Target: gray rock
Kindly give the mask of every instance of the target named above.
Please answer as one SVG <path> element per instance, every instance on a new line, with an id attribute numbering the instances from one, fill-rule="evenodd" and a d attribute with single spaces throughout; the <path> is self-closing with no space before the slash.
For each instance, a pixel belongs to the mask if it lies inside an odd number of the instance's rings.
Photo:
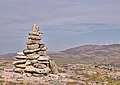
<path id="1" fill-rule="evenodd" d="M 46 55 L 46 51 L 39 51 L 36 53 L 42 56 Z"/>
<path id="2" fill-rule="evenodd" d="M 29 33 L 29 35 L 33 35 L 38 36 L 42 35 L 42 33 L 38 31 L 39 32 L 33 32 L 33 31 Z"/>
<path id="3" fill-rule="evenodd" d="M 26 68 L 26 65 L 25 64 L 19 64 L 14 66 L 17 68 L 24 68 L 22 69 Z"/>
<path id="4" fill-rule="evenodd" d="M 15 58 L 20 59 L 26 59 L 27 56 L 23 55 L 18 55 L 16 56 L 15 57 Z"/>
<path id="5" fill-rule="evenodd" d="M 49 67 L 43 68 L 45 69 L 39 69 L 32 66 L 27 66 L 25 69 L 26 72 L 36 73 L 40 73 L 44 74 L 45 73 L 49 73 L 50 69 Z"/>
<path id="6" fill-rule="evenodd" d="M 39 26 L 36 24 L 34 24 L 32 30 L 32 32 L 38 32 L 39 30 Z"/>
<path id="7" fill-rule="evenodd" d="M 29 35 L 28 39 L 37 40 L 41 40 L 42 38 L 41 34 L 40 36 L 30 35 Z"/>
<path id="8" fill-rule="evenodd" d="M 41 44 L 43 42 L 40 40 L 36 40 L 28 39 L 27 45 L 34 44 Z"/>
<path id="9" fill-rule="evenodd" d="M 13 65 L 22 64 L 23 64 L 27 61 L 25 60 L 21 60 L 17 61 L 15 61 L 14 60 Z"/>
<path id="10" fill-rule="evenodd" d="M 38 61 L 49 60 L 49 56 L 39 56 Z"/>
<path id="11" fill-rule="evenodd" d="M 22 52 L 18 52 L 17 55 L 22 56 L 26 55 Z"/>
<path id="12" fill-rule="evenodd" d="M 29 60 L 27 60 L 25 64 L 26 66 L 31 65 L 31 61 Z"/>
<path id="13" fill-rule="evenodd" d="M 44 64 L 43 64 L 36 63 L 32 65 L 37 68 L 42 69 L 46 68 L 46 65 Z"/>
<path id="14" fill-rule="evenodd" d="M 23 51 L 25 54 L 29 54 L 40 51 L 40 48 L 36 48 L 38 49 L 30 50 L 26 49 Z"/>
<path id="15" fill-rule="evenodd" d="M 33 54 L 35 55 L 27 55 L 27 59 L 33 60 L 39 58 L 39 55 L 37 54 Z"/>
<path id="16" fill-rule="evenodd" d="M 39 45 L 37 44 L 30 44 L 32 45 L 27 45 L 27 48 L 30 50 L 38 49 L 39 47 Z"/>
<path id="17" fill-rule="evenodd" d="M 49 60 L 50 64 L 50 67 L 53 74 L 57 74 L 58 72 L 58 68 L 54 61 L 55 60 Z"/>
<path id="18" fill-rule="evenodd" d="M 20 68 L 16 68 L 12 70 L 19 73 L 25 72 L 24 71 L 24 69 Z"/>

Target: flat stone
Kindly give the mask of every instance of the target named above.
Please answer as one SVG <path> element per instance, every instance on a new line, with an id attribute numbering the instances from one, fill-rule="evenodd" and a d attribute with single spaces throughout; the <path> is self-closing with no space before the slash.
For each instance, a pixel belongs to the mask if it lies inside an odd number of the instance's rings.
<path id="1" fill-rule="evenodd" d="M 34 53 L 35 52 L 40 51 L 40 48 L 32 50 L 25 49 L 23 52 L 26 54 Z"/>
<path id="2" fill-rule="evenodd" d="M 13 71 L 20 73 L 24 72 L 24 69 L 19 68 L 15 68 Z"/>
<path id="3" fill-rule="evenodd" d="M 37 73 L 49 73 L 50 72 L 50 68 L 48 67 L 47 67 L 43 69 L 39 69 L 32 66 L 27 66 L 25 69 L 26 72 Z"/>
<path id="4" fill-rule="evenodd" d="M 33 32 L 33 31 L 29 33 L 29 35 L 33 35 L 38 36 L 42 35 L 44 33 L 42 33 L 38 31 L 39 32 Z"/>
<path id="5" fill-rule="evenodd" d="M 15 61 L 14 60 L 13 65 L 22 64 L 23 64 L 27 61 L 25 60 L 21 60 L 17 61 Z"/>
<path id="6" fill-rule="evenodd" d="M 30 44 L 32 45 L 27 45 L 27 48 L 30 50 L 38 49 L 39 48 L 39 44 Z"/>
<path id="7" fill-rule="evenodd" d="M 42 36 L 41 36 L 29 35 L 28 39 L 37 40 L 41 40 L 42 38 Z"/>
<path id="8" fill-rule="evenodd" d="M 57 74 L 58 72 L 58 68 L 54 61 L 55 60 L 49 60 L 51 70 L 53 74 Z"/>
<path id="9" fill-rule="evenodd" d="M 40 77 L 45 76 L 43 74 L 33 73 L 33 76 L 36 77 Z"/>
<path id="10" fill-rule="evenodd" d="M 39 56 L 38 61 L 45 60 L 49 60 L 49 56 Z"/>
<path id="11" fill-rule="evenodd" d="M 15 57 L 15 58 L 20 59 L 26 59 L 27 56 L 23 55 L 18 55 L 16 56 Z"/>
<path id="12" fill-rule="evenodd" d="M 25 64 L 19 64 L 14 66 L 17 68 L 24 68 L 22 69 L 26 68 L 26 65 Z"/>
<path id="13" fill-rule="evenodd" d="M 27 45 L 36 44 L 41 44 L 43 42 L 40 40 L 36 40 L 28 39 Z"/>
<path id="14" fill-rule="evenodd" d="M 38 60 L 31 60 L 32 65 L 33 64 L 38 62 Z"/>
<path id="15" fill-rule="evenodd" d="M 42 56 L 46 55 L 46 51 L 39 51 L 36 53 Z"/>
<path id="16" fill-rule="evenodd" d="M 33 54 L 35 55 L 27 55 L 27 59 L 33 60 L 39 58 L 39 55 L 37 54 Z"/>
<path id="17" fill-rule="evenodd" d="M 26 55 L 22 52 L 18 52 L 17 55 L 22 56 Z"/>
<path id="18" fill-rule="evenodd" d="M 44 64 L 43 64 L 36 63 L 32 65 L 37 68 L 42 69 L 46 68 L 47 66 Z"/>
<path id="19" fill-rule="evenodd" d="M 45 60 L 46 61 L 38 61 L 39 64 L 48 64 L 49 62 Z"/>

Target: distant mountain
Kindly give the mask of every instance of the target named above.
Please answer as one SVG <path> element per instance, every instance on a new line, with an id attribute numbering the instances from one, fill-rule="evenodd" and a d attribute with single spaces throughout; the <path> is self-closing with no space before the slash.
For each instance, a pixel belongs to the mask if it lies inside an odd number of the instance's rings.
<path id="1" fill-rule="evenodd" d="M 110 45 L 85 45 L 77 47 L 72 48 L 62 51 L 58 52 L 54 52 L 52 51 L 53 52 L 48 51 L 47 54 L 48 55 L 52 58 L 76 58 L 82 61 L 93 62 L 120 62 L 120 44 L 114 44 Z M 13 59 L 16 54 L 17 53 L 9 53 L 11 54 L 2 55 L 0 56 L 7 57 L 13 57 Z"/>
<path id="2" fill-rule="evenodd" d="M 73 48 L 68 49 L 63 51 L 62 52 L 67 54 L 73 57 L 75 57 L 79 58 L 83 60 L 94 60 L 98 61 L 101 60 L 99 61 L 104 60 L 105 61 L 106 60 L 115 59 L 119 59 L 120 57 L 120 44 L 114 44 L 110 45 L 86 45 Z"/>

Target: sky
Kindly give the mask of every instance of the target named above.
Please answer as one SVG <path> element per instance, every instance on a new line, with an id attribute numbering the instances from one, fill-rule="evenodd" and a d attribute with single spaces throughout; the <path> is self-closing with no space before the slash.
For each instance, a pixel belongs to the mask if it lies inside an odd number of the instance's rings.
<path id="1" fill-rule="evenodd" d="M 26 49 L 26 44 L 28 36 L 28 34 L 31 30 L 34 23 L 38 24 L 40 27 L 40 31 L 43 32 L 43 41 L 46 45 L 47 46 L 49 51 L 59 51 L 78 46 L 82 45 L 91 44 L 109 44 L 120 43 L 120 0 L 0 0 L 0 54 L 13 53 L 21 51 L 25 49 Z"/>

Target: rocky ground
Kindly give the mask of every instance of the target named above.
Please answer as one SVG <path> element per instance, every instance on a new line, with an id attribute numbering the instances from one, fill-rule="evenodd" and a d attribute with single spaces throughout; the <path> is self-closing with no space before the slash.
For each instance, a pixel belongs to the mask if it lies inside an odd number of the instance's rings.
<path id="1" fill-rule="evenodd" d="M 109 66 L 101 66 L 90 64 L 63 64 L 58 66 L 59 73 L 57 74 L 49 74 L 45 76 L 41 75 L 40 77 L 34 77 L 36 76 L 30 77 L 29 77 L 16 73 L 13 72 L 13 67 L 10 63 L 5 64 L 1 64 L 0 69 L 0 85 L 120 85 L 120 68 L 117 68 Z"/>

